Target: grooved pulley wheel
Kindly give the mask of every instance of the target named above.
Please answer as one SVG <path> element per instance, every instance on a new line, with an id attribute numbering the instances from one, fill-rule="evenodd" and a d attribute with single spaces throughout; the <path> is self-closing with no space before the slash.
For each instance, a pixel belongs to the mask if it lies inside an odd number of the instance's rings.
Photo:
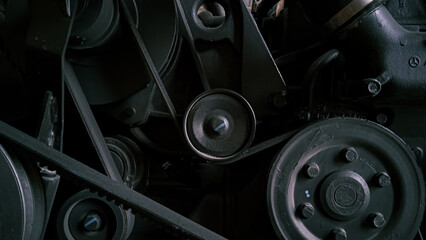
<path id="1" fill-rule="evenodd" d="M 326 120 L 314 124 L 304 129 L 290 140 L 277 156 L 270 174 L 268 186 L 268 203 L 271 220 L 279 237 L 290 240 L 301 239 L 413 239 L 420 225 L 424 210 L 424 181 L 411 150 L 401 139 L 388 129 L 369 121 L 347 118 Z"/>

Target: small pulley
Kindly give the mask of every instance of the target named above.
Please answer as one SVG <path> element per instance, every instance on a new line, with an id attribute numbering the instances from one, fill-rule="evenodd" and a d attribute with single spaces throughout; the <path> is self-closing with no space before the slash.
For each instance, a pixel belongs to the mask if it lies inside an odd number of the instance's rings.
<path id="1" fill-rule="evenodd" d="M 147 177 L 148 165 L 141 150 L 137 144 L 129 138 L 122 136 L 106 137 L 105 140 L 106 144 L 111 153 L 113 159 L 117 166 L 122 178 L 124 183 L 131 188 L 139 187 L 143 189 L 147 184 Z"/>
<path id="2" fill-rule="evenodd" d="M 130 214 L 130 210 L 126 211 L 120 207 L 100 196 L 87 190 L 83 190 L 74 195 L 67 200 L 60 209 L 57 221 L 57 228 L 59 239 L 75 240 L 94 239 L 98 240 L 115 239 L 127 239 L 132 231 L 134 223 L 134 215 Z"/>
<path id="3" fill-rule="evenodd" d="M 277 156 L 270 173 L 267 194 L 269 211 L 272 223 L 278 236 L 286 240 L 306 239 L 413 239 L 422 221 L 425 203 L 424 181 L 414 155 L 406 143 L 388 129 L 370 121 L 348 118 L 326 120 L 314 124 L 304 129 L 290 140 Z"/>
<path id="4" fill-rule="evenodd" d="M 249 103 L 240 95 L 232 91 L 223 89 L 218 89 L 206 92 L 197 97 L 190 105 L 186 112 L 184 119 L 184 131 L 185 137 L 189 145 L 196 154 L 214 163 L 223 163 L 231 161 L 249 147 L 254 137 L 256 125 L 256 120 L 255 115 Z"/>

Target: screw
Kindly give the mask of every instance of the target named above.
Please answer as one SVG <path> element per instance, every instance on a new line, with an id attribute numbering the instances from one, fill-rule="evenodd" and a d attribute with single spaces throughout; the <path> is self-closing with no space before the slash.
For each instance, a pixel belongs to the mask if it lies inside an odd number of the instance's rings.
<path id="1" fill-rule="evenodd" d="M 418 161 L 419 161 L 423 160 L 424 156 L 424 152 L 422 148 L 420 147 L 416 147 L 412 149 L 412 150 L 416 157 Z"/>
<path id="2" fill-rule="evenodd" d="M 125 112 L 126 116 L 129 118 L 135 115 L 136 111 L 136 109 L 132 107 L 130 107 L 126 109 Z"/>
<path id="3" fill-rule="evenodd" d="M 342 156 L 344 160 L 348 162 L 352 162 L 358 159 L 359 156 L 355 149 L 351 147 L 349 147 L 345 149 L 342 152 Z"/>
<path id="4" fill-rule="evenodd" d="M 391 179 L 389 175 L 385 172 L 381 172 L 381 173 L 376 174 L 375 178 L 376 182 L 379 187 L 386 187 L 390 185 L 391 183 Z"/>
<path id="5" fill-rule="evenodd" d="M 379 113 L 376 117 L 376 121 L 380 124 L 382 124 L 382 125 L 387 123 L 388 119 L 387 115 L 383 113 Z"/>
<path id="6" fill-rule="evenodd" d="M 347 234 L 345 230 L 341 228 L 336 228 L 332 230 L 330 236 L 331 234 L 331 239 L 334 240 L 346 240 L 347 238 Z"/>
<path id="7" fill-rule="evenodd" d="M 312 205 L 311 203 L 304 203 L 299 206 L 299 215 L 303 218 L 308 219 L 312 217 L 315 213 L 315 209 Z"/>
<path id="8" fill-rule="evenodd" d="M 380 87 L 379 83 L 372 81 L 373 82 L 369 82 L 367 86 L 368 87 L 368 91 L 372 94 L 376 94 L 380 91 Z"/>
<path id="9" fill-rule="evenodd" d="M 379 213 L 374 213 L 370 215 L 370 222 L 372 226 L 376 228 L 380 228 L 384 226 L 386 222 L 385 218 L 384 218 L 383 214 Z"/>
<path id="10" fill-rule="evenodd" d="M 217 117 L 215 117 L 210 120 L 210 127 L 212 131 L 216 134 L 220 134 L 221 133 L 225 130 L 226 130 L 228 126 L 227 125 L 227 121 L 224 119 Z"/>
<path id="11" fill-rule="evenodd" d="M 310 178 L 314 178 L 318 176 L 320 172 L 319 166 L 315 163 L 311 163 L 305 166 L 305 171 L 306 175 Z"/>
<path id="12" fill-rule="evenodd" d="M 101 229 L 102 223 L 101 217 L 95 212 L 89 212 L 84 219 L 83 223 L 84 229 L 91 232 L 98 231 Z"/>

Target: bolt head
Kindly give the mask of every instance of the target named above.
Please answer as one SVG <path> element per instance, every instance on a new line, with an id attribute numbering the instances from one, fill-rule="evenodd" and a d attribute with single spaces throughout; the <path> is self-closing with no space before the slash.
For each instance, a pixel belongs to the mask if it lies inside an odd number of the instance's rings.
<path id="1" fill-rule="evenodd" d="M 312 217 L 315 213 L 315 209 L 311 203 L 305 203 L 300 205 L 298 211 L 299 209 L 299 215 L 303 218 L 308 219 Z"/>
<path id="2" fill-rule="evenodd" d="M 345 161 L 350 162 L 352 162 L 358 159 L 359 156 L 355 149 L 351 147 L 347 148 L 342 151 L 342 157 Z"/>
<path id="3" fill-rule="evenodd" d="M 371 225 L 375 228 L 382 228 L 386 223 L 386 221 L 383 215 L 384 214 L 378 213 L 373 213 L 372 215 L 371 213 L 370 219 Z"/>
<path id="4" fill-rule="evenodd" d="M 369 82 L 367 88 L 368 86 L 368 91 L 372 94 L 377 94 L 380 90 L 380 85 L 376 82 Z"/>
<path id="5" fill-rule="evenodd" d="M 331 239 L 334 240 L 347 240 L 347 234 L 345 230 L 340 228 L 337 228 L 332 230 L 330 236 L 331 234 Z"/>
<path id="6" fill-rule="evenodd" d="M 213 117 L 213 118 L 209 120 L 209 124 L 210 132 L 214 133 L 216 135 L 220 135 L 226 131 L 228 129 L 229 125 L 229 124 L 226 118 L 222 117 Z"/>
<path id="7" fill-rule="evenodd" d="M 320 172 L 320 170 L 319 166 L 315 163 L 311 163 L 305 166 L 305 172 L 306 176 L 310 178 L 314 178 L 318 176 Z"/>
<path id="8" fill-rule="evenodd" d="M 391 179 L 389 175 L 385 172 L 381 172 L 377 174 L 376 175 L 375 177 L 376 183 L 379 187 L 386 187 L 390 185 L 391 183 Z"/>
<path id="9" fill-rule="evenodd" d="M 91 232 L 100 231 L 102 227 L 102 220 L 99 214 L 95 212 L 89 212 L 84 219 L 82 224 L 85 230 Z"/>

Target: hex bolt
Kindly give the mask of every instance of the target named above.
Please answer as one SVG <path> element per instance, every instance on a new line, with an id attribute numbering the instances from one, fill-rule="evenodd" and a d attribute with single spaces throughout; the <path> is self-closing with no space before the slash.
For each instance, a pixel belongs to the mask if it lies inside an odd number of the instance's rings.
<path id="1" fill-rule="evenodd" d="M 305 166 L 305 172 L 306 176 L 310 178 L 314 178 L 318 176 L 320 172 L 320 170 L 319 166 L 315 163 L 309 163 L 309 164 Z"/>
<path id="2" fill-rule="evenodd" d="M 378 213 L 374 213 L 370 215 L 370 223 L 372 227 L 377 228 L 381 228 L 385 225 L 386 221 L 383 215 L 384 214 Z"/>
<path id="3" fill-rule="evenodd" d="M 378 93 L 380 91 L 380 87 L 379 83 L 375 82 L 369 82 L 367 86 L 369 93 L 373 94 L 373 95 Z"/>
<path id="4" fill-rule="evenodd" d="M 298 208 L 300 217 L 307 219 L 311 218 L 315 213 L 315 209 L 312 204 L 307 202 L 308 203 L 301 204 Z"/>
<path id="5" fill-rule="evenodd" d="M 382 125 L 387 123 L 388 121 L 388 116 L 384 113 L 380 113 L 376 116 L 376 120 L 379 124 L 383 124 Z"/>
<path id="6" fill-rule="evenodd" d="M 125 114 L 127 118 L 133 117 L 136 113 L 136 109 L 132 107 L 130 107 L 125 110 Z"/>
<path id="7" fill-rule="evenodd" d="M 390 185 L 391 183 L 391 179 L 389 175 L 385 172 L 380 172 L 375 175 L 375 179 L 376 183 L 379 187 L 386 187 Z"/>
<path id="8" fill-rule="evenodd" d="M 345 149 L 341 152 L 341 154 L 343 159 L 348 162 L 352 162 L 358 159 L 359 156 L 355 149 L 353 147 L 349 147 Z"/>
<path id="9" fill-rule="evenodd" d="M 100 216 L 95 212 L 89 212 L 86 216 L 83 221 L 83 225 L 84 229 L 90 232 L 98 231 L 101 229 L 102 225 L 102 220 Z"/>
<path id="10" fill-rule="evenodd" d="M 336 228 L 332 230 L 330 234 L 331 236 L 330 240 L 347 240 L 347 234 L 345 230 L 341 228 Z"/>

